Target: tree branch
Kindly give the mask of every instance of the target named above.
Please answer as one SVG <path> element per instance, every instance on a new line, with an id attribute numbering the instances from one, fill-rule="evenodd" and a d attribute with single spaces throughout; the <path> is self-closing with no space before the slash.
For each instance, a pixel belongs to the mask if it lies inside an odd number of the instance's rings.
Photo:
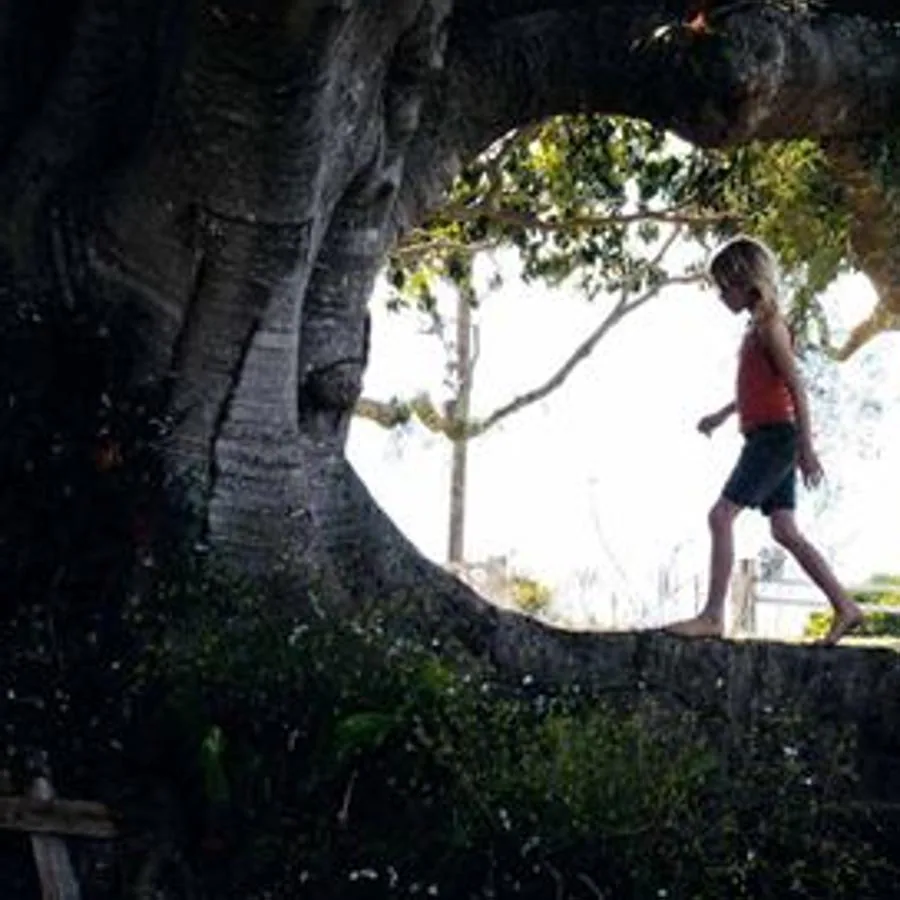
<path id="1" fill-rule="evenodd" d="M 442 238 L 411 240 L 407 243 L 400 243 L 390 252 L 398 261 L 405 265 L 410 265 L 434 254 L 453 254 L 474 256 L 479 253 L 495 250 L 502 245 L 502 241 L 498 239 L 472 242 L 455 241 Z"/>
<path id="2" fill-rule="evenodd" d="M 606 334 L 629 314 L 637 310 L 660 292 L 662 285 L 654 285 L 630 303 L 627 299 L 628 295 L 625 291 L 601 322 L 548 379 L 537 387 L 517 396 L 482 419 L 472 419 L 464 423 L 456 422 L 439 412 L 427 395 L 420 395 L 408 404 L 393 400 L 386 403 L 364 398 L 357 403 L 356 415 L 372 420 L 386 428 L 391 428 L 407 422 L 415 415 L 429 430 L 449 437 L 452 431 L 462 430 L 465 437 L 470 439 L 480 436 L 506 418 L 541 400 L 563 385 L 578 365 L 586 359 Z M 687 276 L 682 279 L 674 278 L 665 284 L 686 283 L 697 278 Z"/>
<path id="3" fill-rule="evenodd" d="M 900 223 L 900 203 L 895 196 L 895 192 L 884 184 L 883 175 L 877 173 L 877 165 L 868 161 L 859 146 L 847 141 L 827 143 L 826 153 L 832 172 L 840 184 L 851 212 L 850 225 L 850 243 L 855 263 L 870 279 L 886 312 L 900 315 L 900 254 L 895 237 Z"/>
<path id="4" fill-rule="evenodd" d="M 363 397 L 358 400 L 354 412 L 357 417 L 369 420 L 388 430 L 407 424 L 414 418 L 430 431 L 451 438 L 459 428 L 459 424 L 439 410 L 427 393 L 420 393 L 407 402 L 394 397 L 388 401 L 382 401 L 371 398 Z"/>
<path id="5" fill-rule="evenodd" d="M 686 274 L 681 276 L 669 276 L 664 281 L 652 285 L 634 299 L 630 299 L 630 292 L 624 287 L 617 301 L 601 322 L 548 379 L 537 387 L 517 396 L 482 419 L 469 419 L 461 422 L 454 416 L 440 412 L 426 393 L 420 394 L 407 404 L 395 399 L 386 402 L 363 398 L 358 402 L 355 412 L 358 416 L 372 420 L 386 428 L 390 428 L 407 423 L 414 415 L 430 431 L 452 439 L 479 437 L 506 418 L 541 400 L 563 385 L 578 365 L 586 359 L 606 334 L 623 319 L 643 306 L 668 286 L 697 283 L 703 277 L 698 274 Z M 647 264 L 650 269 L 657 267 L 681 234 L 681 228 L 674 228 Z"/>
<path id="6" fill-rule="evenodd" d="M 630 314 L 636 311 L 660 293 L 662 289 L 672 285 L 694 283 L 700 280 L 700 275 L 671 276 L 664 282 L 651 286 L 635 299 L 630 301 L 628 292 L 624 289 L 616 303 L 600 323 L 553 374 L 541 385 L 518 396 L 499 408 L 479 422 L 474 423 L 472 436 L 478 436 L 516 412 L 543 399 L 563 384 L 577 367 L 582 362 L 592 353 L 596 346 L 612 328 Z M 661 249 L 650 263 L 656 266 L 679 235 L 676 229 L 663 244 Z"/>
<path id="7" fill-rule="evenodd" d="M 879 335 L 887 331 L 900 331 L 900 314 L 891 311 L 880 302 L 870 315 L 852 329 L 847 339 L 842 345 L 835 347 L 830 345 L 825 348 L 827 355 L 836 362 L 843 362 L 847 360 L 865 345 Z"/>
<path id="8" fill-rule="evenodd" d="M 479 323 L 475 323 L 472 327 L 472 351 L 469 363 L 469 374 L 471 379 L 481 355 L 481 331 Z"/>
<path id="9" fill-rule="evenodd" d="M 845 361 L 879 334 L 889 330 L 900 330 L 900 253 L 895 238 L 900 222 L 900 202 L 896 199 L 894 191 L 884 184 L 884 178 L 859 144 L 849 141 L 829 141 L 824 148 L 833 174 L 841 186 L 851 213 L 849 232 L 853 261 L 869 278 L 878 296 L 878 303 L 870 315 L 854 327 L 844 344 L 836 348 L 829 343 L 824 348 L 831 359 Z"/>
<path id="10" fill-rule="evenodd" d="M 465 99 L 467 121 L 475 146 L 485 146 L 492 138 L 517 125 L 565 112 L 619 113 L 647 119 L 702 145 L 724 145 L 759 138 L 854 135 L 880 129 L 900 115 L 895 98 L 900 80 L 900 34 L 893 24 L 855 16 L 805 14 L 768 4 L 732 3 L 711 11 L 707 30 L 695 32 L 661 3 L 642 2 L 540 12 L 460 34 L 451 47 L 446 71 L 453 84 L 450 95 Z"/>
<path id="11" fill-rule="evenodd" d="M 410 148 L 396 216 L 400 231 L 421 222 L 465 161 L 514 128 L 558 114 L 590 112 L 640 117 L 702 146 L 726 146 L 757 139 L 852 136 L 880 132 L 900 120 L 900 30 L 895 25 L 848 14 L 806 14 L 769 4 L 725 4 L 719 14 L 711 13 L 706 31 L 693 31 L 682 24 L 685 4 L 645 1 L 600 4 L 534 3 L 522 1 L 492 5 L 493 14 L 459 13 L 452 19 L 446 66 L 426 100 L 420 129 Z M 501 19 L 500 7 L 522 15 Z"/>
<path id="12" fill-rule="evenodd" d="M 407 423 L 411 417 L 411 410 L 410 405 L 394 398 L 389 401 L 382 401 L 370 398 L 362 397 L 357 402 L 354 413 L 358 417 L 370 420 L 386 429 L 390 429 Z"/>
<path id="13" fill-rule="evenodd" d="M 733 214 L 725 213 L 694 214 L 673 209 L 665 210 L 649 210 L 632 213 L 592 216 L 588 215 L 547 218 L 534 213 L 486 203 L 471 204 L 449 203 L 439 208 L 435 215 L 435 219 L 462 222 L 485 218 L 498 223 L 546 233 L 552 233 L 604 228 L 652 221 L 667 224 L 689 224 L 698 225 L 724 222 L 736 218 Z"/>

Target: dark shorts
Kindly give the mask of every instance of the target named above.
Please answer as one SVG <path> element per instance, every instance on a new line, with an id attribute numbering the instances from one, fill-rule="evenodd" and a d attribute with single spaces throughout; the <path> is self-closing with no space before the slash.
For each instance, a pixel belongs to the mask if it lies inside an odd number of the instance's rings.
<path id="1" fill-rule="evenodd" d="M 737 463 L 723 488 L 722 496 L 741 507 L 758 507 L 765 516 L 777 509 L 794 509 L 796 501 L 796 474 L 797 432 L 794 423 L 781 423 L 759 427 L 747 433 L 744 445 Z"/>

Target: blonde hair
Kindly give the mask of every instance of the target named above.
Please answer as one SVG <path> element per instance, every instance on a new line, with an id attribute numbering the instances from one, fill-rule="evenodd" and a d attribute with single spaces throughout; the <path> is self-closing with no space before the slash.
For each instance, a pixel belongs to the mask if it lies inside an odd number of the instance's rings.
<path id="1" fill-rule="evenodd" d="M 719 285 L 739 283 L 756 290 L 759 298 L 751 311 L 755 322 L 761 322 L 779 312 L 778 269 L 774 254 L 764 243 L 746 235 L 737 235 L 722 245 L 712 254 L 707 268 L 709 276 Z"/>

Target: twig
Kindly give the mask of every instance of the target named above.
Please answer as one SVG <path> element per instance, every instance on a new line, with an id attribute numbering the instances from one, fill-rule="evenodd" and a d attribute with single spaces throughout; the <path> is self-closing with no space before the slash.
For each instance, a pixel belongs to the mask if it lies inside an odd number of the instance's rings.
<path id="1" fill-rule="evenodd" d="M 469 205 L 450 203 L 439 209 L 433 218 L 438 221 L 445 220 L 461 222 L 486 218 L 495 222 L 548 233 L 635 224 L 649 221 L 671 224 L 708 224 L 721 223 L 736 217 L 730 213 L 712 213 L 699 214 L 683 213 L 673 209 L 661 211 L 650 210 L 634 213 L 624 213 L 601 216 L 568 216 L 552 219 L 507 207 L 493 206 L 482 203 Z"/>

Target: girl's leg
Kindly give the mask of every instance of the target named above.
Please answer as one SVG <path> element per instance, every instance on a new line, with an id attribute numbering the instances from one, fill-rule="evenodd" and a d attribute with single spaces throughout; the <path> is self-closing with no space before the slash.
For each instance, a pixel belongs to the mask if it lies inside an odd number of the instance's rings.
<path id="1" fill-rule="evenodd" d="M 734 558 L 733 523 L 742 507 L 721 496 L 710 510 L 708 518 L 711 536 L 711 551 L 708 596 L 705 607 L 697 617 L 673 623 L 665 628 L 670 633 L 693 637 L 721 637 L 724 630 L 724 605 Z"/>
<path id="2" fill-rule="evenodd" d="M 706 605 L 700 616 L 718 622 L 721 629 L 724 619 L 724 605 L 734 561 L 734 551 L 733 528 L 734 522 L 742 507 L 722 496 L 712 508 L 708 516 L 711 536 L 711 550 L 708 595 Z"/>
<path id="3" fill-rule="evenodd" d="M 801 567 L 826 596 L 831 604 L 835 613 L 831 628 L 823 640 L 825 644 L 835 644 L 844 636 L 862 623 L 864 617 L 862 611 L 842 586 L 822 555 L 805 537 L 797 527 L 793 511 L 789 509 L 777 509 L 769 513 L 772 537 L 791 554 Z"/>

